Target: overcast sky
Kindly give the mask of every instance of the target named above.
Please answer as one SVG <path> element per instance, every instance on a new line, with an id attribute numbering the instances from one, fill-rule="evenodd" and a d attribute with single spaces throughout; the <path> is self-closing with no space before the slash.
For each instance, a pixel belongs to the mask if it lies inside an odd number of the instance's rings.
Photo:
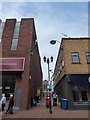
<path id="1" fill-rule="evenodd" d="M 17 20 L 21 20 L 21 18 L 34 18 L 35 22 L 37 37 L 39 48 L 41 59 L 42 68 L 43 72 L 43 79 L 48 79 L 48 77 L 47 64 L 43 62 L 43 56 L 49 57 L 53 55 L 54 59 L 53 63 L 50 63 L 50 70 L 51 68 L 53 72 L 54 70 L 55 64 L 58 53 L 59 48 L 60 44 L 58 43 L 53 46 L 49 44 L 50 40 L 55 39 L 59 41 L 64 37 L 62 34 L 63 33 L 67 35 L 69 36 L 67 37 L 87 37 L 88 35 L 88 1 L 83 0 L 80 2 L 69 2 L 65 0 L 64 2 L 57 0 L 59 2 L 55 2 L 55 0 L 54 0 L 47 2 L 47 0 L 42 0 L 46 2 L 40 2 L 40 0 L 37 2 L 29 0 L 18 0 L 19 2 L 15 2 L 16 0 L 8 0 L 8 3 L 7 0 L 2 0 L 4 1 L 0 4 L 1 6 L 0 13 L 3 13 L 1 14 L 0 15 L 0 19 L 1 17 L 4 22 L 6 18 L 16 18 Z"/>

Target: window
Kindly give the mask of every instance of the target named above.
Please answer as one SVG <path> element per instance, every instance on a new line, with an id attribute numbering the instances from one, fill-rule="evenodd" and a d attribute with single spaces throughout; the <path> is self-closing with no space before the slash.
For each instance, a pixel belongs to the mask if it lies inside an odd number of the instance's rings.
<path id="1" fill-rule="evenodd" d="M 19 34 L 19 32 L 20 22 L 17 22 L 15 26 L 13 38 L 18 38 Z"/>
<path id="2" fill-rule="evenodd" d="M 64 66 L 64 60 L 62 60 L 61 63 L 62 69 Z"/>
<path id="3" fill-rule="evenodd" d="M 16 50 L 17 49 L 18 39 L 13 39 L 12 43 L 11 50 Z"/>
<path id="4" fill-rule="evenodd" d="M 87 63 L 90 63 L 90 52 L 87 52 L 86 55 Z"/>
<path id="5" fill-rule="evenodd" d="M 85 91 L 81 91 L 82 101 L 88 101 L 87 94 L 87 92 Z"/>
<path id="6" fill-rule="evenodd" d="M 0 42 L 1 42 L 3 30 L 4 28 L 5 22 L 1 22 L 0 25 Z"/>
<path id="7" fill-rule="evenodd" d="M 11 50 L 16 50 L 17 48 L 18 42 L 19 30 L 20 26 L 20 22 L 17 22 L 15 26 L 13 38 L 12 43 Z"/>
<path id="8" fill-rule="evenodd" d="M 72 61 L 72 63 L 80 63 L 79 56 L 79 54 L 77 53 L 71 53 Z"/>
<path id="9" fill-rule="evenodd" d="M 77 91 L 73 91 L 73 99 L 75 102 L 79 101 L 79 92 Z"/>

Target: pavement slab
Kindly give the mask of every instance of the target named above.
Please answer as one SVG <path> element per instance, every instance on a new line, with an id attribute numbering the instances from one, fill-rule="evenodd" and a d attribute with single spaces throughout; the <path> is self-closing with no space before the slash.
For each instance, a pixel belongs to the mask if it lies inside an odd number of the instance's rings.
<path id="1" fill-rule="evenodd" d="M 43 118 L 45 119 L 49 118 L 53 119 L 51 118 L 63 118 L 61 119 L 65 118 L 63 119 L 67 118 L 65 119 L 70 118 L 77 119 L 78 118 L 83 119 L 81 120 L 85 119 L 89 120 L 89 115 L 90 111 L 86 110 L 63 110 L 58 106 L 53 106 L 52 109 L 52 114 L 50 114 L 49 109 L 48 107 L 47 109 L 45 105 L 39 105 L 34 107 L 33 107 L 28 110 L 21 111 L 17 110 L 14 110 L 14 114 L 8 114 L 2 113 L 2 116 L 3 120 L 5 118 L 11 118 L 9 119 L 14 118 L 12 119 L 17 118 L 35 118 L 33 119 L 38 118 L 40 120 Z"/>

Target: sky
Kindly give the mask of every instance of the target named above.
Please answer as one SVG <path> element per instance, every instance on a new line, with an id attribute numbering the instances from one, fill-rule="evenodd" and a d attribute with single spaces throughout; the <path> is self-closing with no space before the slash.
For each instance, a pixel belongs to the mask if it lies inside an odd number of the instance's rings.
<path id="1" fill-rule="evenodd" d="M 3 21 L 8 18 L 16 18 L 18 22 L 19 20 L 20 22 L 21 18 L 34 18 L 36 31 L 38 44 L 39 48 L 40 55 L 43 74 L 43 80 L 48 79 L 48 68 L 47 63 L 44 63 L 43 58 L 45 56 L 49 59 L 52 55 L 54 59 L 52 63 L 50 63 L 50 69 L 53 71 L 49 74 L 52 76 L 54 70 L 57 57 L 59 48 L 60 47 L 60 43 L 57 42 L 55 45 L 51 45 L 50 42 L 50 40 L 54 39 L 60 41 L 61 41 L 62 38 L 65 37 L 62 33 L 66 34 L 69 37 L 88 37 L 88 1 L 86 0 L 86 1 L 84 0 L 76 2 L 64 0 L 63 2 L 58 0 L 56 0 L 56 2 L 53 0 L 43 0 L 43 2 L 40 2 L 40 0 L 34 0 L 36 1 L 28 0 L 18 0 L 18 2 L 17 2 L 14 0 L 2 0 L 4 1 L 0 3 L 0 17 L 2 20 Z"/>

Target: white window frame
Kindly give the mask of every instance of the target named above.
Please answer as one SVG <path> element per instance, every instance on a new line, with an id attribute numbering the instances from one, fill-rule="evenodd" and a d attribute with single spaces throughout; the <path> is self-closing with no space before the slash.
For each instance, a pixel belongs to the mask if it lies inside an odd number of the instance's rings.
<path id="1" fill-rule="evenodd" d="M 86 55 L 87 63 L 90 63 L 89 59 L 87 58 L 90 57 L 90 52 L 86 52 Z"/>
<path id="2" fill-rule="evenodd" d="M 80 63 L 79 53 L 77 52 L 72 52 L 71 54 L 72 62 L 73 64 L 77 64 Z M 75 57 L 76 57 L 76 58 L 75 59 Z"/>

